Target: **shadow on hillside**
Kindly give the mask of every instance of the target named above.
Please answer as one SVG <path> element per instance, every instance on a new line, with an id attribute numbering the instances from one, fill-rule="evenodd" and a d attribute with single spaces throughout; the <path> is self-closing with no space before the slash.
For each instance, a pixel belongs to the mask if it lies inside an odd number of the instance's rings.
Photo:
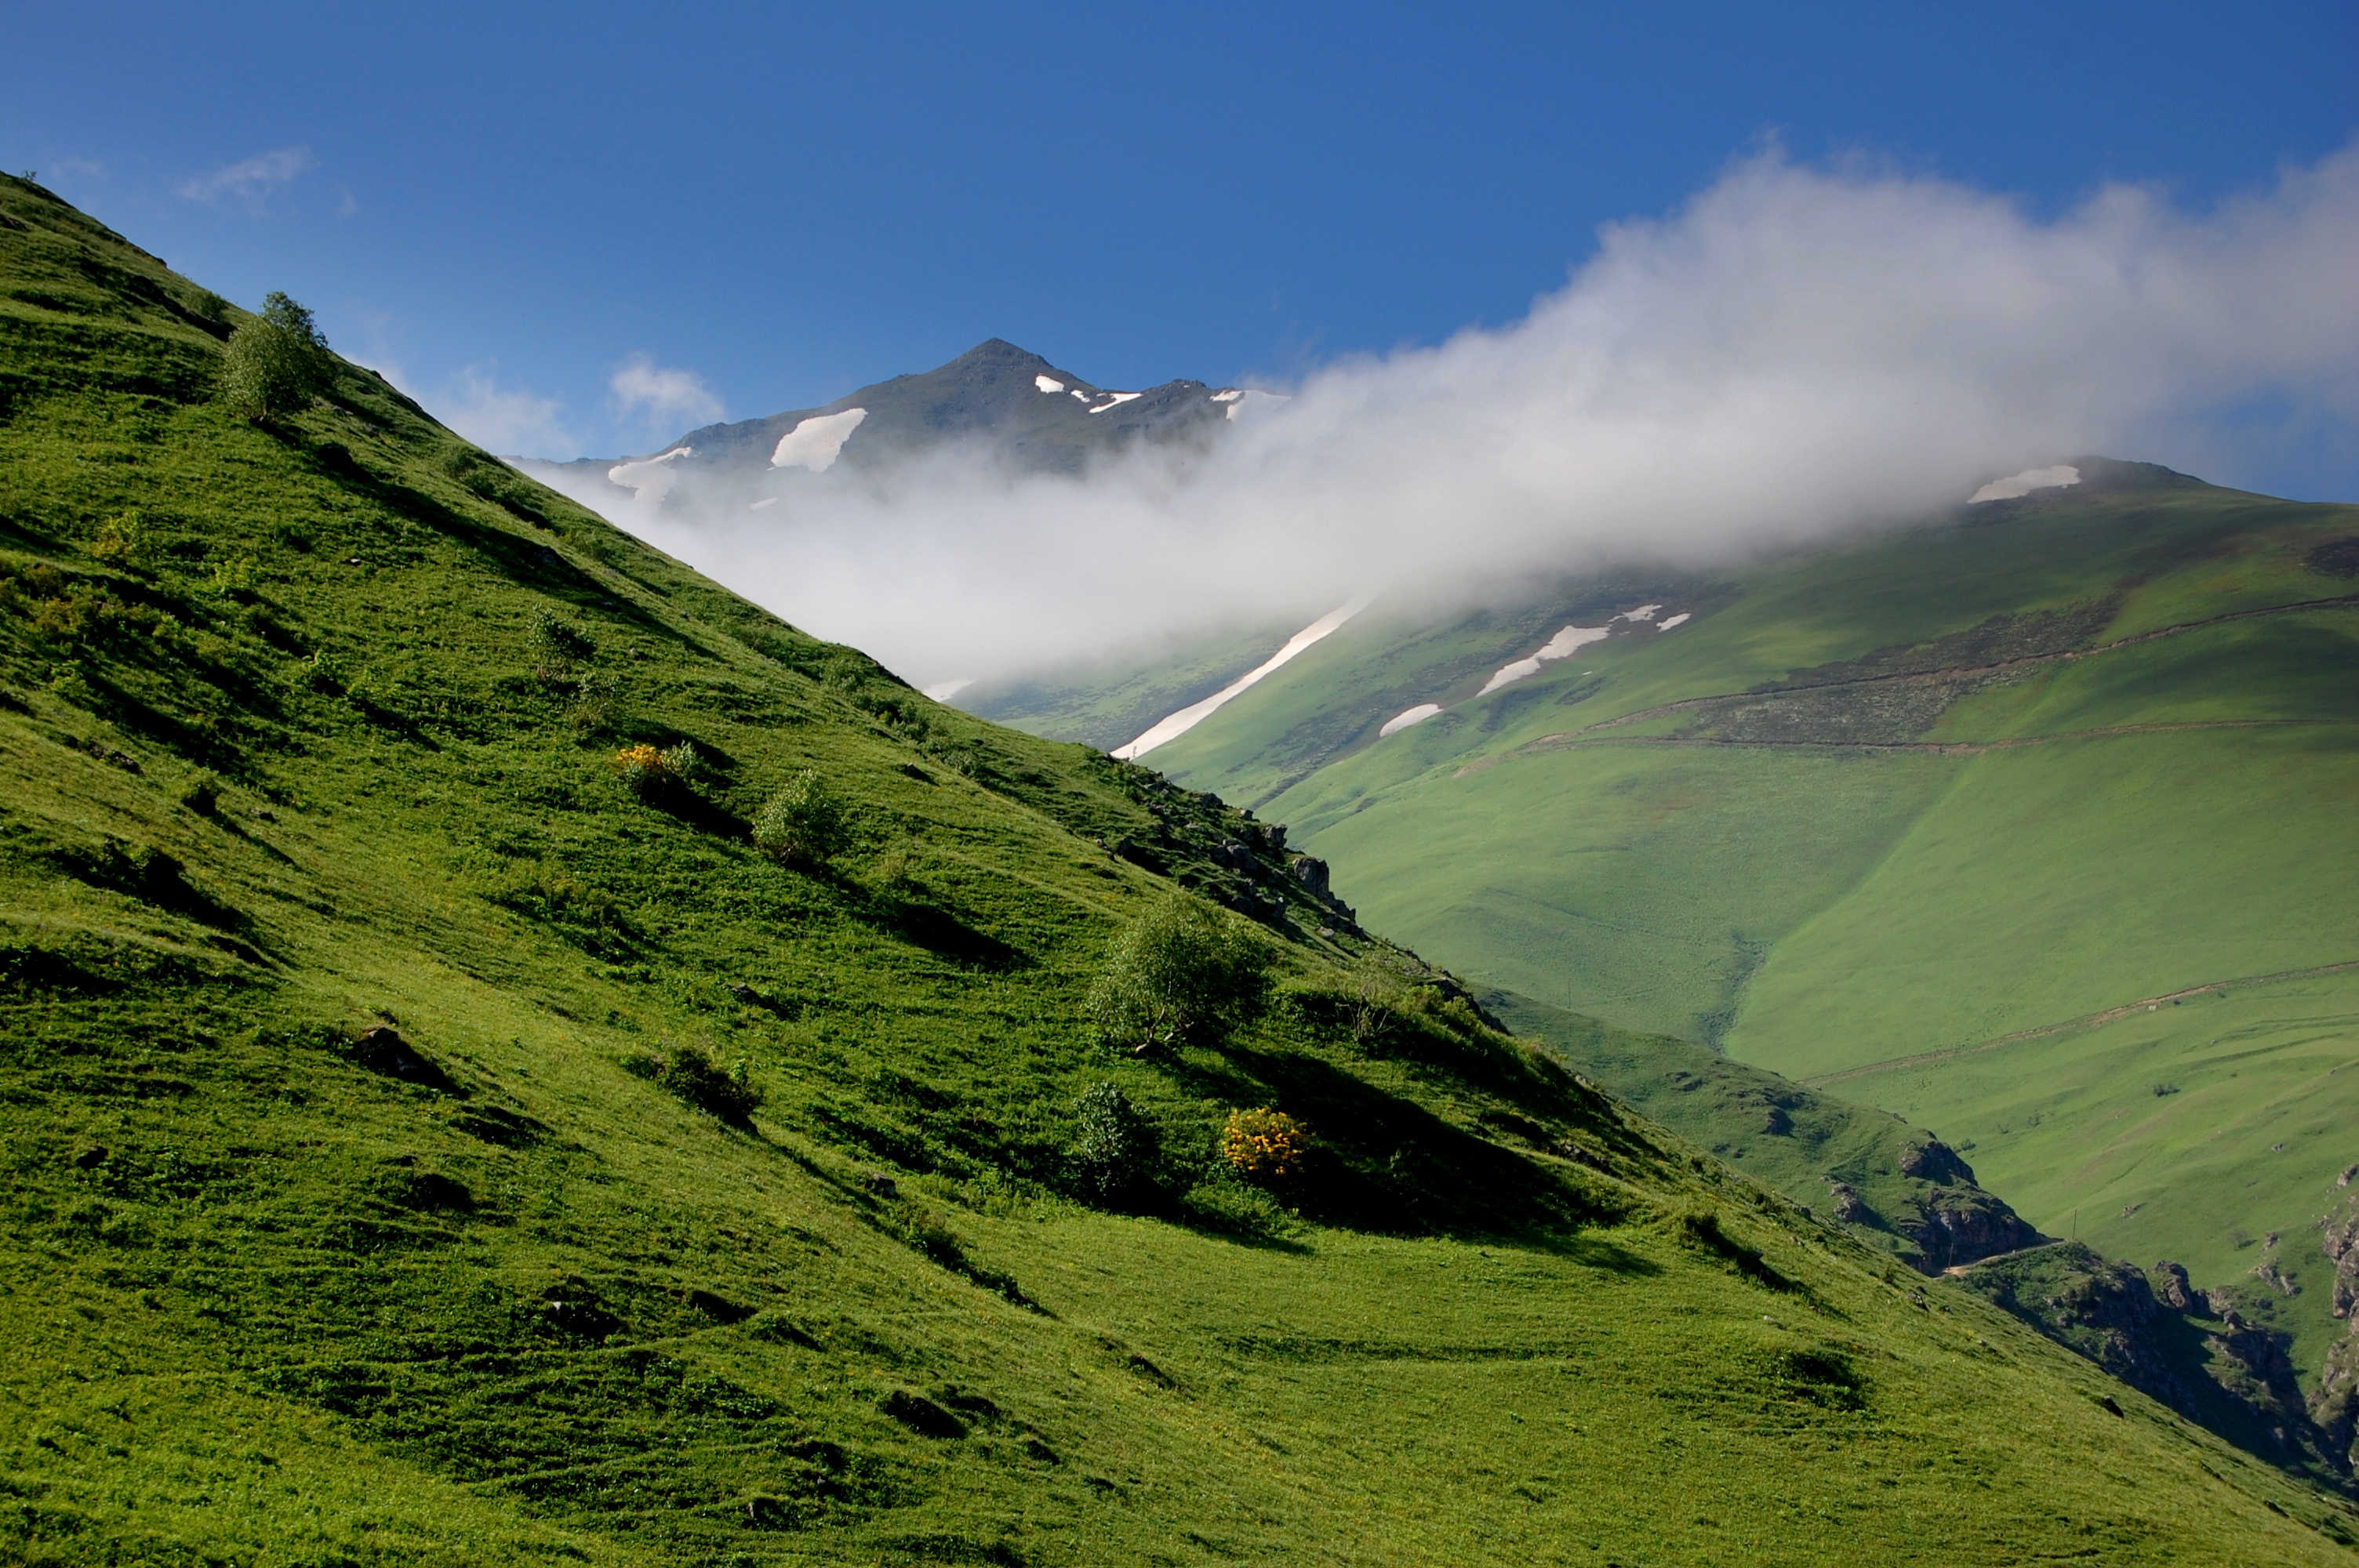
<path id="1" fill-rule="evenodd" d="M 751 839 L 752 825 L 744 817 L 697 791 L 682 787 L 653 791 L 643 797 L 647 805 L 698 833 L 740 840 Z"/>
<path id="2" fill-rule="evenodd" d="M 1025 967 L 1030 961 L 1024 952 L 971 924 L 954 911 L 924 897 L 925 890 L 914 883 L 903 884 L 907 891 L 875 890 L 867 887 L 831 866 L 809 872 L 835 893 L 844 913 L 866 926 L 962 967 L 1004 972 Z"/>
<path id="3" fill-rule="evenodd" d="M 1299 1214 L 1317 1224 L 1385 1234 L 1440 1234 L 1462 1239 L 1499 1239 L 1625 1272 L 1652 1272 L 1656 1266 L 1625 1249 L 1579 1234 L 1583 1227 L 1620 1217 L 1620 1206 L 1527 1157 L 1452 1125 L 1421 1105 L 1390 1093 L 1315 1054 L 1230 1046 L 1215 1068 L 1182 1059 L 1169 1069 L 1187 1092 L 1235 1104 L 1267 1104 L 1305 1123 L 1317 1141 L 1283 1195 Z"/>

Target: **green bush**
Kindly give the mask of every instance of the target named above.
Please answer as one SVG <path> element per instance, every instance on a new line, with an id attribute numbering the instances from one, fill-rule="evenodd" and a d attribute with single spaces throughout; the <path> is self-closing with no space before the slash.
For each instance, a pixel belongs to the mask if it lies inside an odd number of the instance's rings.
<path id="1" fill-rule="evenodd" d="M 790 865 L 821 865 L 841 851 L 848 842 L 850 823 L 845 806 L 815 771 L 806 771 L 767 799 L 756 817 L 753 833 L 756 847 L 775 860 Z"/>
<path id="2" fill-rule="evenodd" d="M 545 667 L 561 676 L 576 665 L 591 662 L 598 652 L 596 642 L 576 625 L 560 617 L 544 606 L 537 611 L 530 628 L 535 649 L 540 654 Z"/>
<path id="3" fill-rule="evenodd" d="M 147 566 L 150 551 L 139 512 L 135 509 L 112 519 L 103 525 L 89 547 L 89 553 L 95 558 L 111 566 L 129 570 L 141 570 Z"/>
<path id="4" fill-rule="evenodd" d="M 217 812 L 223 790 L 222 781 L 209 772 L 199 772 L 184 781 L 177 794 L 180 805 L 200 815 L 212 816 Z"/>
<path id="5" fill-rule="evenodd" d="M 238 326 L 224 347 L 221 376 L 223 394 L 242 416 L 255 421 L 276 419 L 303 409 L 326 386 L 331 367 L 327 347 L 309 311 L 280 291 L 267 296 L 263 314 Z"/>
<path id="6" fill-rule="evenodd" d="M 1077 1134 L 1071 1155 L 1076 1184 L 1086 1197 L 1102 1204 L 1117 1204 L 1135 1198 L 1152 1183 L 1159 1162 L 1160 1146 L 1155 1128 L 1137 1111 L 1118 1086 L 1109 1083 L 1091 1087 L 1076 1101 Z"/>
<path id="7" fill-rule="evenodd" d="M 1267 945 L 1238 922 L 1183 895 L 1175 893 L 1148 910 L 1117 939 L 1090 995 L 1090 1011 L 1105 1038 L 1140 1053 L 1185 1044 L 1215 1044 L 1234 1028 L 1258 1015 L 1266 999 L 1273 956 Z"/>
<path id="8" fill-rule="evenodd" d="M 732 1069 L 722 1069 L 700 1048 L 681 1045 L 656 1056 L 635 1055 L 623 1060 L 625 1070 L 662 1087 L 684 1101 L 733 1126 L 748 1127 L 752 1112 L 763 1104 L 766 1097 L 751 1083 L 747 1066 L 742 1058 Z"/>

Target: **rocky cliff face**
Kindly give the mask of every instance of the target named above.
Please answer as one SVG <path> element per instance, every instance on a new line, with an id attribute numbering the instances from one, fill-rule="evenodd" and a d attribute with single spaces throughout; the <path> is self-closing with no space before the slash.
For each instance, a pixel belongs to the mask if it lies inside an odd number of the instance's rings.
<path id="1" fill-rule="evenodd" d="M 2079 1243 L 2061 1242 L 1960 1271 L 1959 1281 L 2122 1380 L 2246 1450 L 2322 1480 L 2341 1481 L 2348 1477 L 2349 1427 L 2339 1435 L 2317 1421 L 2288 1353 L 2289 1336 L 2268 1323 L 2269 1298 L 2230 1288 L 2198 1292 L 2177 1263 L 2159 1261 L 2150 1272 L 2104 1257 Z M 2359 1370 L 2359 1340 L 2353 1341 L 2354 1368 Z"/>
<path id="2" fill-rule="evenodd" d="M 2317 1389 L 2310 1398 L 2309 1413 L 2335 1451 L 2348 1462 L 2354 1437 L 2359 1435 L 2359 1320 L 2354 1320 L 2354 1306 L 2359 1306 L 2359 1195 L 2354 1195 L 2320 1221 L 2322 1250 L 2335 1270 L 2332 1292 L 2332 1313 L 2350 1325 L 2350 1331 L 2329 1349 Z"/>

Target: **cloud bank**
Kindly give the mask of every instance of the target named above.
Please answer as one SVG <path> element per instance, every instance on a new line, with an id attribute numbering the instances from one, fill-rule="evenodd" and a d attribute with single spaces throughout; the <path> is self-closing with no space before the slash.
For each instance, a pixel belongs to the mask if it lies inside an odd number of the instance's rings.
<path id="1" fill-rule="evenodd" d="M 1229 619 L 1310 615 L 1359 594 L 1486 584 L 1633 557 L 1699 564 L 1953 505 L 1989 480 L 2092 450 L 2197 469 L 2224 460 L 2265 426 L 2255 407 L 2348 437 L 2359 407 L 2359 146 L 2206 213 L 2185 212 L 2154 189 L 2114 186 L 2049 220 L 1993 193 L 1864 165 L 1798 166 L 1774 151 L 1743 161 L 1673 214 L 1604 228 L 1595 254 L 1514 326 L 1329 367 L 1250 408 L 1207 454 L 1140 451 L 1079 479 L 1005 475 L 973 453 L 949 452 L 881 476 L 839 464 L 765 507 L 610 509 L 619 521 L 816 633 L 861 645 L 917 683 L 1012 674 Z"/>

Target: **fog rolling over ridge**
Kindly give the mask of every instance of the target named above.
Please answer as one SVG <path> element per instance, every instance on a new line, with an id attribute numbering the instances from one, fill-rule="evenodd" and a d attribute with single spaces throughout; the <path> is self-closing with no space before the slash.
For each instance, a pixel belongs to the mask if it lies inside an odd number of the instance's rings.
<path id="1" fill-rule="evenodd" d="M 627 492 L 580 470 L 560 481 L 633 530 L 813 633 L 865 648 L 917 685 L 1006 676 L 1246 618 L 1313 617 L 1367 593 L 1474 593 L 1521 576 L 1636 557 L 1694 565 L 1954 504 L 1990 478 L 2083 451 L 2150 459 L 2233 480 L 2244 453 L 2295 429 L 2348 443 L 2359 409 L 2359 146 L 2242 200 L 2192 214 L 2147 188 L 2107 187 L 2068 213 L 2042 219 L 1999 195 L 1874 166 L 1800 167 L 1772 152 L 1746 159 L 1669 217 L 1608 227 L 1594 254 L 1516 324 L 1326 367 L 1180 440 L 1138 443 L 1071 471 L 1025 470 L 980 443 L 941 446 L 894 464 L 776 470 L 762 484 Z"/>

